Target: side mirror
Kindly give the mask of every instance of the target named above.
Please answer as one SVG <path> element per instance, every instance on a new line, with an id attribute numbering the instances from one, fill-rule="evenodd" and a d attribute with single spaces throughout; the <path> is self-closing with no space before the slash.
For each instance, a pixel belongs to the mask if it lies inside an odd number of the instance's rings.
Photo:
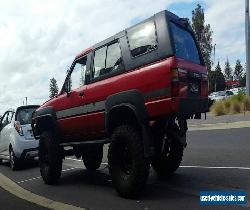
<path id="1" fill-rule="evenodd" d="M 68 79 L 67 81 L 65 81 L 63 88 L 63 93 L 64 91 L 67 95 L 68 97 L 70 94 L 69 81 Z"/>

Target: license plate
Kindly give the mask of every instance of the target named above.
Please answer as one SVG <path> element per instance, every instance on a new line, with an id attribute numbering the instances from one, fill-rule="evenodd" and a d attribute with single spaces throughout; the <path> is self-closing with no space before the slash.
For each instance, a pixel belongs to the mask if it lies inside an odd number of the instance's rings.
<path id="1" fill-rule="evenodd" d="M 190 83 L 190 91 L 193 93 L 197 94 L 199 91 L 199 85 L 196 83 Z"/>
<path id="2" fill-rule="evenodd" d="M 33 137 L 33 131 L 32 130 L 28 130 L 28 132 L 29 132 L 31 137 Z"/>

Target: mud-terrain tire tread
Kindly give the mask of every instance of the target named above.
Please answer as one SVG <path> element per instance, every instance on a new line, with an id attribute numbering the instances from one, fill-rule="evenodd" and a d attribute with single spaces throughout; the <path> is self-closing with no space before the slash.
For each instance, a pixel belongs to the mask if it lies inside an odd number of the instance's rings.
<path id="1" fill-rule="evenodd" d="M 103 156 L 103 145 L 94 145 L 96 146 L 92 146 L 92 148 L 88 148 L 88 150 L 84 152 L 83 156 L 82 156 L 84 164 L 87 169 L 91 171 L 97 170 L 100 166 L 102 162 Z"/>
<path id="2" fill-rule="evenodd" d="M 141 193 L 144 188 L 146 184 L 149 173 L 149 161 L 145 159 L 144 154 L 142 138 L 140 132 L 136 129 L 131 126 L 127 125 L 121 125 L 115 129 L 112 135 L 109 149 L 108 154 L 108 159 L 109 169 L 113 183 L 118 193 L 123 197 L 130 198 L 136 196 Z M 119 155 L 119 145 L 124 144 L 129 147 L 128 148 L 132 155 L 132 172 L 128 175 L 121 169 L 122 167 L 119 162 L 119 158 L 117 158 Z"/>
<path id="3" fill-rule="evenodd" d="M 39 147 L 39 153 L 38 151 L 39 160 L 40 172 L 43 179 L 46 184 L 53 185 L 58 183 L 61 176 L 62 166 L 62 158 L 59 145 L 58 144 L 55 140 L 55 138 L 52 132 L 50 131 L 43 131 L 41 135 L 40 134 Z M 46 152 L 48 156 L 48 161 L 45 165 L 44 158 Z"/>

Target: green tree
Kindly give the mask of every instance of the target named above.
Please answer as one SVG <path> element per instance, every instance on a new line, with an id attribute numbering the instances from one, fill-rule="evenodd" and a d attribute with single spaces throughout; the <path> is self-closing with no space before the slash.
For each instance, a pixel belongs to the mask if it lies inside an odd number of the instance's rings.
<path id="1" fill-rule="evenodd" d="M 209 72 L 211 71 L 212 65 L 212 52 L 213 48 L 212 41 L 212 36 L 213 32 L 211 28 L 210 24 L 206 24 L 205 21 L 204 15 L 204 11 L 200 4 L 197 4 L 196 8 L 192 12 L 192 25 L 191 23 L 197 41 L 199 44 L 203 58 Z"/>
<path id="2" fill-rule="evenodd" d="M 55 97 L 58 93 L 58 89 L 59 91 L 56 79 L 53 77 L 54 78 L 50 79 L 49 92 L 50 92 L 49 97 L 51 98 Z"/>
<path id="3" fill-rule="evenodd" d="M 233 75 L 232 74 L 232 69 L 230 65 L 228 58 L 227 61 L 225 63 L 225 67 L 224 71 L 226 80 L 231 80 Z"/>
<path id="4" fill-rule="evenodd" d="M 209 75 L 210 87 L 209 86 L 210 92 L 225 90 L 226 85 L 225 80 L 225 78 L 222 72 L 219 61 L 215 69 L 215 71 L 211 71 Z"/>
<path id="5" fill-rule="evenodd" d="M 241 79 L 240 80 L 240 87 L 245 87 L 246 85 L 246 73 L 243 73 L 243 75 Z"/>
<path id="6" fill-rule="evenodd" d="M 235 67 L 234 72 L 234 77 L 235 79 L 240 81 L 242 79 L 243 75 L 243 66 L 241 64 L 240 60 L 238 59 L 237 58 Z"/>

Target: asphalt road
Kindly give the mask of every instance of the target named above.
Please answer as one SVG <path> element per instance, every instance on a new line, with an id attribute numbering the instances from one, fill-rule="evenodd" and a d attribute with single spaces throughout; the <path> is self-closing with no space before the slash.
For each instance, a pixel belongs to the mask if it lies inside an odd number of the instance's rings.
<path id="1" fill-rule="evenodd" d="M 29 165 L 26 169 L 16 172 L 11 171 L 7 164 L 0 166 L 0 172 L 12 179 L 22 187 L 32 192 L 54 200 L 82 207 L 88 209 L 117 209 L 121 210 L 126 209 L 142 209 L 146 210 L 153 209 L 235 209 L 246 209 L 250 207 L 249 202 L 247 206 L 223 205 L 225 206 L 200 206 L 199 201 L 199 192 L 209 190 L 230 190 L 246 191 L 248 195 L 248 201 L 250 201 L 250 128 L 242 128 L 240 129 L 233 129 L 202 131 L 192 131 L 188 132 L 188 146 L 185 151 L 182 165 L 177 171 L 175 175 L 165 180 L 160 180 L 152 169 L 151 171 L 146 191 L 138 199 L 124 199 L 119 197 L 112 185 L 106 164 L 107 160 L 106 155 L 103 159 L 103 164 L 97 172 L 91 173 L 84 169 L 83 164 L 81 160 L 77 160 L 73 157 L 69 158 L 64 161 L 62 178 L 59 185 L 55 186 L 51 186 L 45 185 L 40 177 L 39 170 L 36 163 Z M 37 209 L 33 205 L 29 209 Z M 2 209 L 3 203 L 1 202 L 0 209 Z M 7 201 L 4 205 L 9 205 Z M 105 147 L 105 155 L 107 151 Z"/>

